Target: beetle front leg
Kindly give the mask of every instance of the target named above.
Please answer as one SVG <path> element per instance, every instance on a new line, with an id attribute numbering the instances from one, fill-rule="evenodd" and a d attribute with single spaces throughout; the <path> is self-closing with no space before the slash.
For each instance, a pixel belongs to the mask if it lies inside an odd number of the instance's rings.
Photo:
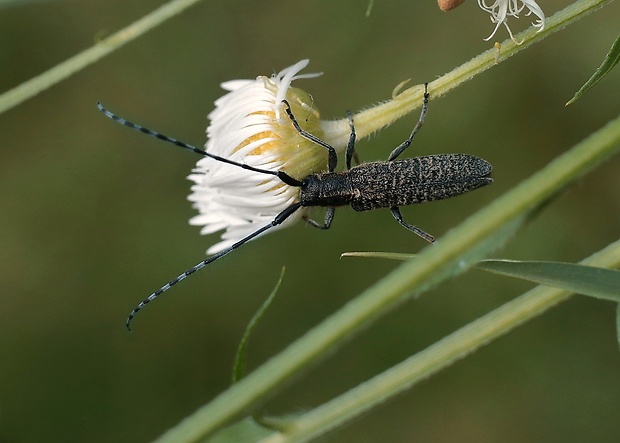
<path id="1" fill-rule="evenodd" d="M 312 226 L 324 230 L 329 229 L 333 220 L 335 212 L 335 207 L 327 207 L 326 210 L 324 222 L 325 223 L 321 224 L 310 218 L 306 216 L 303 217 L 306 222 Z"/>

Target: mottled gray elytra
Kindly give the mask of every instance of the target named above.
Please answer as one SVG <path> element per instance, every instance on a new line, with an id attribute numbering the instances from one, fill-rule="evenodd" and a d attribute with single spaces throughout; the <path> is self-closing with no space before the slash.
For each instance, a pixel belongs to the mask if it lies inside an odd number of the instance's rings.
<path id="1" fill-rule="evenodd" d="M 382 208 L 387 208 L 401 225 L 431 243 L 435 241 L 434 237 L 420 229 L 404 221 L 398 206 L 423 203 L 457 196 L 492 183 L 490 163 L 477 157 L 465 154 L 445 154 L 425 156 L 396 160 L 398 156 L 410 146 L 414 137 L 422 126 L 428 109 L 429 94 L 425 83 L 424 101 L 419 119 L 409 137 L 390 154 L 387 161 L 370 162 L 351 167 L 351 161 L 355 154 L 355 129 L 351 112 L 347 113 L 351 130 L 346 152 L 346 171 L 335 172 L 338 160 L 335 148 L 301 128 L 291 110 L 289 103 L 284 99 L 285 109 L 292 123 L 301 136 L 327 149 L 328 153 L 328 171 L 309 175 L 299 181 L 283 171 L 268 171 L 226 159 L 128 121 L 108 111 L 98 102 L 98 108 L 108 117 L 128 127 L 215 160 L 258 173 L 274 175 L 288 185 L 298 187 L 300 194 L 299 201 L 286 208 L 275 217 L 272 222 L 245 237 L 226 249 L 209 257 L 181 274 L 140 302 L 129 314 L 126 325 L 129 330 L 132 319 L 144 306 L 175 285 L 197 271 L 228 254 L 260 234 L 280 224 L 302 207 L 323 207 L 327 209 L 323 223 L 304 217 L 309 224 L 321 229 L 328 229 L 331 225 L 336 207 L 349 205 L 356 211 L 364 211 Z"/>

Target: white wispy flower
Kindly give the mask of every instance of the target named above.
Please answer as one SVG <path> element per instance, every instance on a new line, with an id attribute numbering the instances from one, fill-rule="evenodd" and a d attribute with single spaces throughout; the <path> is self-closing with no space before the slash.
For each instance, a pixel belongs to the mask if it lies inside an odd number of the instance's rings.
<path id="1" fill-rule="evenodd" d="M 516 41 L 507 23 L 507 19 L 510 17 L 518 18 L 518 15 L 527 7 L 528 11 L 526 15 L 534 14 L 539 18 L 532 25 L 540 28 L 538 32 L 543 31 L 545 24 L 545 17 L 544 13 L 538 4 L 532 0 L 495 0 L 491 5 L 487 5 L 487 0 L 477 0 L 480 8 L 489 13 L 491 21 L 496 24 L 495 28 L 489 37 L 484 40 L 488 41 L 493 37 L 501 24 L 504 24 L 512 40 L 518 44 L 523 43 Z"/>
<path id="2" fill-rule="evenodd" d="M 241 163 L 267 170 L 282 170 L 294 178 L 300 179 L 314 172 L 326 170 L 327 150 L 301 137 L 284 111 L 282 100 L 287 99 L 300 125 L 306 130 L 319 137 L 323 135 L 319 123 L 319 115 L 309 95 L 300 89 L 291 87 L 291 82 L 296 79 L 316 77 L 321 74 L 298 74 L 308 64 L 308 60 L 303 60 L 270 77 L 260 76 L 254 80 L 236 80 L 225 82 L 220 86 L 229 92 L 215 102 L 215 108 L 209 115 L 210 123 L 207 129 L 208 140 L 205 146 L 207 152 Z M 247 235 L 270 223 L 278 213 L 299 200 L 299 188 L 287 185 L 274 176 L 249 171 L 208 158 L 199 160 L 188 179 L 194 182 L 188 198 L 200 213 L 189 220 L 191 225 L 202 226 L 201 234 L 209 234 L 225 229 L 220 241 L 207 249 L 207 254 L 213 254 L 223 250 Z M 283 224 L 268 231 L 274 231 L 298 221 L 306 212 L 301 208 Z"/>

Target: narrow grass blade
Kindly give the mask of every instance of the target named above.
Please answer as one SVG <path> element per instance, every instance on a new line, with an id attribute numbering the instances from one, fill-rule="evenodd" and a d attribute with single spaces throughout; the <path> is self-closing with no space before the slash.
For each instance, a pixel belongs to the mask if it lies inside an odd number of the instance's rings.
<path id="1" fill-rule="evenodd" d="M 522 261 L 487 259 L 477 263 L 474 268 L 498 274 L 522 279 L 543 285 L 550 286 L 601 299 L 620 302 L 620 270 L 607 269 L 562 262 L 542 261 Z M 396 260 L 407 260 L 413 258 L 415 254 L 379 252 L 351 252 L 342 254 L 342 257 L 382 258 Z"/>
<path id="2" fill-rule="evenodd" d="M 519 278 L 547 286 L 551 286 L 577 293 L 602 299 L 620 302 L 620 271 L 569 263 L 537 261 L 487 260 L 483 260 L 474 267 L 498 274 Z"/>
<path id="3" fill-rule="evenodd" d="M 235 383 L 241 379 L 246 375 L 247 361 L 247 351 L 250 337 L 259 320 L 261 319 L 272 302 L 283 280 L 285 272 L 285 267 L 283 267 L 278 280 L 273 290 L 254 315 L 247 326 L 236 353 L 233 369 L 232 381 Z"/>
<path id="4" fill-rule="evenodd" d="M 565 106 L 572 104 L 586 92 L 594 86 L 606 75 L 611 71 L 620 60 L 620 34 L 613 44 L 602 63 L 589 80 L 577 91 L 572 99 L 567 102 Z"/>

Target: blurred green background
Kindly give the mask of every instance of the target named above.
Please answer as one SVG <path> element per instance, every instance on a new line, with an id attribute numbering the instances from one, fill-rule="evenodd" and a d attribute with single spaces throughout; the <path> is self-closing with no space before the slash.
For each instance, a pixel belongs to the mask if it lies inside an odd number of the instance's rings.
<path id="1" fill-rule="evenodd" d="M 153 439 L 229 386 L 231 361 L 246 323 L 275 284 L 282 265 L 288 269 L 278 297 L 257 329 L 250 345 L 250 366 L 255 367 L 398 265 L 380 260 L 338 258 L 343 251 L 364 250 L 416 252 L 426 245 L 396 224 L 388 210 L 362 214 L 340 209 L 330 231 L 323 232 L 301 224 L 255 241 L 186 281 L 142 312 L 129 335 L 123 326 L 127 313 L 146 295 L 204 257 L 204 250 L 219 237 L 202 237 L 186 222 L 194 213 L 186 199 L 194 156 L 115 124 L 96 111 L 97 100 L 127 118 L 194 144 L 204 144 L 207 119 L 224 80 L 269 75 L 306 57 L 312 60 L 307 72 L 324 71 L 323 77 L 294 83 L 312 94 L 324 118 L 335 118 L 390 97 L 394 87 L 408 77 L 415 83 L 430 81 L 492 46 L 485 40 L 493 26 L 473 0 L 449 13 L 441 13 L 433 1 L 376 1 L 371 16 L 365 18 L 366 0 L 339 2 L 324 0 L 300 1 L 206 1 L 36 97 L 0 116 L 0 442 L 145 441 Z M 620 358 L 614 330 L 614 305 L 578 296 L 432 378 L 402 396 L 321 440 L 328 442 L 616 441 L 620 432 Z M 620 72 L 619 68 L 570 108 L 563 107 L 599 64 L 619 32 L 620 3 L 615 3 L 488 71 L 431 104 L 427 121 L 408 155 L 467 151 L 494 164 L 494 185 L 456 199 L 403 209 L 405 219 L 438 236 L 511 188 L 618 114 Z M 259 412 L 276 414 L 309 409 L 384 370 L 531 287 L 523 282 L 472 271 L 389 314 L 270 400 Z M 48 69 L 165 3 L 160 0 L 65 1 L 27 2 L 0 8 L 0 90 L 7 90 Z M 567 190 L 497 254 L 497 258 L 579 261 L 617 238 L 620 230 L 620 160 L 616 157 Z M 418 112 L 357 145 L 362 160 L 382 159 L 410 133 Z M 571 2 L 542 0 L 538 2 L 549 16 Z M 527 27 L 533 17 L 510 22 L 515 32 Z M 508 36 L 501 28 L 494 41 Z"/>

